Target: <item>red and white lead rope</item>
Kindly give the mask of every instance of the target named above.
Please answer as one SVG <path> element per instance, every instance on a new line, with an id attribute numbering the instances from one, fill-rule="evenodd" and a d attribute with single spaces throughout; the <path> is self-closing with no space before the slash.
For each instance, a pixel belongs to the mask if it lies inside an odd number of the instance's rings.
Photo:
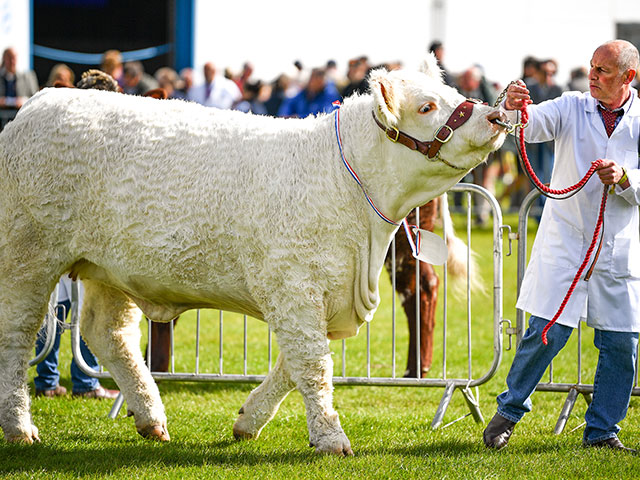
<path id="1" fill-rule="evenodd" d="M 599 211 L 598 218 L 591 243 L 586 253 L 585 257 L 574 278 L 557 312 L 544 328 L 541 336 L 544 344 L 547 345 L 547 332 L 560 316 L 574 291 L 578 281 L 587 265 L 594 250 L 603 227 L 607 196 L 607 187 L 605 184 Z M 526 108 L 526 104 L 521 108 L 522 118 L 522 125 L 519 131 L 519 137 L 520 149 L 525 167 L 529 174 L 530 179 L 535 183 L 539 190 L 554 195 L 562 195 L 573 191 L 584 186 L 602 163 L 601 159 L 594 161 L 586 174 L 579 182 L 572 186 L 562 189 L 552 189 L 540 182 L 532 168 L 526 154 L 524 135 L 524 127 L 528 122 L 528 114 Z"/>

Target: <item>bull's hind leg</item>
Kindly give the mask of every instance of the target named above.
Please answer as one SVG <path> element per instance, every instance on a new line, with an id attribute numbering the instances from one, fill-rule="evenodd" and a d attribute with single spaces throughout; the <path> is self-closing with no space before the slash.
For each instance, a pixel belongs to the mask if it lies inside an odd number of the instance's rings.
<path id="1" fill-rule="evenodd" d="M 28 362 L 33 350 L 36 336 L 46 312 L 49 296 L 64 268 L 64 260 L 60 259 L 62 249 L 55 246 L 58 235 L 49 241 L 43 237 L 45 232 L 33 224 L 31 216 L 18 205 L 12 202 L 8 186 L 3 184 L 0 188 L 3 194 L 0 210 L 0 292 L 0 424 L 8 441 L 31 443 L 38 438 L 37 428 L 32 424 L 30 412 L 30 400 L 26 383 Z"/>
<path id="2" fill-rule="evenodd" d="M 28 362 L 32 354 L 36 336 L 46 312 L 48 297 L 54 285 L 41 279 L 29 281 L 19 271 L 12 276 L 0 279 L 0 422 L 6 441 L 32 443 L 39 440 L 37 428 L 33 425 L 30 412 L 30 401 L 28 388 L 26 383 L 27 377 Z"/>
<path id="3" fill-rule="evenodd" d="M 234 437 L 239 440 L 257 438 L 263 428 L 275 415 L 281 403 L 290 391 L 294 389 L 295 385 L 292 381 L 284 363 L 284 355 L 280 354 L 273 369 L 269 373 L 263 382 L 255 389 L 251 393 L 240 410 L 239 416 L 234 425 L 233 430 Z"/>
<path id="4" fill-rule="evenodd" d="M 107 368 L 121 390 L 127 403 L 128 409 L 134 414 L 137 431 L 144 437 L 166 441 L 169 440 L 164 409 L 157 386 L 144 362 L 139 346 L 140 338 L 139 324 L 141 317 L 141 312 L 133 302 L 122 292 L 98 282 L 84 280 L 85 292 L 84 305 L 80 316 L 81 333 L 90 348 Z"/>

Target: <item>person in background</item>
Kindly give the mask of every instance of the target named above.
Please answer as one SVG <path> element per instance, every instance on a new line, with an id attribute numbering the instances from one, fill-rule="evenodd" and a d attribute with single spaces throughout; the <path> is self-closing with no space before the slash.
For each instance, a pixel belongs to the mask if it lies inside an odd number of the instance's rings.
<path id="1" fill-rule="evenodd" d="M 187 99 L 189 90 L 193 87 L 193 69 L 189 67 L 185 67 L 179 71 L 179 80 L 176 86 L 176 97 Z"/>
<path id="2" fill-rule="evenodd" d="M 346 98 L 354 94 L 354 93 L 363 94 L 367 92 L 369 87 L 368 82 L 367 75 L 370 70 L 370 66 L 368 62 L 368 59 L 365 55 L 360 57 L 349 60 L 347 75 L 348 82 L 342 91 L 342 97 Z"/>
<path id="3" fill-rule="evenodd" d="M 14 47 L 8 47 L 3 52 L 0 67 L 0 108 L 12 108 L 19 109 L 27 99 L 38 91 L 38 81 L 36 75 L 32 70 L 18 71 L 17 68 L 18 57 L 17 52 Z"/>
<path id="4" fill-rule="evenodd" d="M 457 88 L 461 94 L 467 98 L 474 98 L 490 104 L 494 103 L 496 95 L 490 83 L 485 78 L 482 70 L 478 65 L 473 65 L 460 74 L 457 84 Z M 487 161 L 474 168 L 471 173 L 473 183 L 483 186 L 493 193 L 495 193 L 495 180 L 500 169 L 500 163 L 495 161 L 498 154 L 493 151 L 488 157 Z M 479 195 L 474 194 L 474 202 L 476 206 L 475 219 L 476 225 L 482 227 L 486 225 L 489 219 L 490 213 L 490 204 Z M 461 194 L 457 193 L 454 197 L 454 203 L 458 206 L 461 202 Z"/>
<path id="5" fill-rule="evenodd" d="M 278 76 L 271 84 L 271 90 L 269 98 L 265 102 L 265 106 L 267 110 L 267 114 L 271 116 L 277 116 L 280 107 L 287 97 L 287 93 L 291 79 L 284 73 Z"/>
<path id="6" fill-rule="evenodd" d="M 313 114 L 330 112 L 333 108 L 333 102 L 341 100 L 341 97 L 334 85 L 327 83 L 324 69 L 315 67 L 312 71 L 308 82 L 304 89 L 295 96 L 284 101 L 279 109 L 278 116 L 285 117 L 296 117 L 303 118 Z"/>
<path id="7" fill-rule="evenodd" d="M 144 68 L 142 63 L 138 61 L 134 61 L 130 62 L 127 62 L 124 66 L 122 81 L 122 86 L 124 93 L 135 95 L 144 95 L 145 93 L 158 87 L 158 82 L 151 76 L 145 73 Z"/>
<path id="8" fill-rule="evenodd" d="M 630 86 L 639 68 L 638 50 L 629 41 L 617 40 L 600 45 L 593 53 L 589 75 L 590 89 L 588 93 L 571 92 L 540 104 L 533 104 L 524 82 L 510 85 L 503 105 L 506 110 L 518 110 L 527 105 L 529 119 L 524 138 L 530 143 L 555 139 L 555 161 L 550 188 L 557 189 L 578 183 L 596 160 L 602 160 L 596 171 L 598 178 L 588 181 L 582 190 L 571 198 L 546 202 L 527 268 L 521 285 L 517 308 L 530 313 L 529 325 L 518 347 L 506 381 L 507 389 L 497 397 L 497 412 L 484 430 L 483 441 L 487 447 L 499 449 L 506 446 L 515 426 L 532 407 L 530 398 L 551 362 L 564 346 L 581 320 L 594 329 L 594 343 L 599 352 L 592 400 L 586 412 L 582 445 L 631 452 L 618 438 L 620 428 L 617 424 L 625 418 L 635 380 L 640 317 L 638 313 L 640 294 L 640 243 L 639 234 L 640 174 L 638 152 L 640 125 L 640 102 L 637 98 L 637 91 Z M 588 242 L 595 228 L 604 186 L 607 192 L 606 221 L 600 251 L 589 278 L 584 277 L 577 284 L 562 313 L 550 327 L 548 322 L 556 316 L 579 268 Z M 546 329 L 548 344 L 543 343 L 542 335 Z"/>
<path id="9" fill-rule="evenodd" d="M 103 54 L 100 66 L 100 70 L 106 73 L 112 77 L 121 87 L 122 85 L 123 67 L 121 51 L 112 49 L 105 52 Z"/>
<path id="10" fill-rule="evenodd" d="M 159 87 L 165 90 L 167 94 L 167 98 L 185 98 L 183 93 L 177 88 L 180 82 L 180 78 L 175 70 L 169 67 L 162 67 L 156 71 L 154 75 Z"/>
<path id="11" fill-rule="evenodd" d="M 455 86 L 455 79 L 449 72 L 445 67 L 443 62 L 444 56 L 444 48 L 443 43 L 437 40 L 433 41 L 429 47 L 429 52 L 433 53 L 436 58 L 437 62 L 443 73 L 443 79 L 446 84 L 450 86 Z"/>
<path id="12" fill-rule="evenodd" d="M 267 110 L 261 96 L 264 86 L 260 81 L 255 82 L 247 82 L 244 84 L 243 97 L 241 101 L 237 103 L 233 109 L 247 113 L 250 113 L 262 115 L 267 115 Z"/>
<path id="13" fill-rule="evenodd" d="M 59 384 L 60 374 L 58 367 L 59 361 L 60 340 L 63 329 L 62 325 L 70 311 L 71 303 L 71 280 L 67 275 L 59 280 L 57 304 L 55 309 L 57 318 L 54 344 L 52 350 L 43 361 L 37 364 L 36 369 L 37 374 L 34 380 L 36 397 L 46 397 L 50 398 L 67 395 L 67 389 Z M 77 397 L 99 399 L 115 399 L 120 391 L 104 389 L 97 378 L 89 376 L 80 369 L 73 356 L 70 369 L 72 385 L 72 396 Z M 81 337 L 80 342 L 80 351 L 84 360 L 89 367 L 97 371 L 99 366 L 98 361 Z M 35 352 L 37 356 L 45 346 L 44 330 L 37 336 Z M 79 310 L 81 312 L 83 292 L 82 282 L 78 282 L 79 304 Z"/>
<path id="14" fill-rule="evenodd" d="M 568 84 L 568 90 L 572 91 L 576 91 L 585 92 L 589 91 L 589 85 L 588 72 L 585 67 L 578 67 L 571 70 L 570 75 L 570 80 Z"/>
<path id="15" fill-rule="evenodd" d="M 187 99 L 205 106 L 223 109 L 229 109 L 233 108 L 235 104 L 242 100 L 242 95 L 240 90 L 234 82 L 221 75 L 216 75 L 216 66 L 211 62 L 206 62 L 203 69 L 204 75 L 204 83 L 190 88 L 187 95 Z"/>
<path id="16" fill-rule="evenodd" d="M 232 76 L 232 79 L 236 84 L 242 93 L 244 93 L 244 88 L 245 84 L 249 81 L 253 73 L 254 69 L 253 65 L 249 62 L 245 62 L 243 65 L 242 70 L 240 74 L 234 78 Z"/>
<path id="17" fill-rule="evenodd" d="M 51 70 L 45 87 L 52 87 L 57 84 L 58 86 L 73 87 L 75 82 L 75 75 L 72 69 L 65 64 L 56 64 Z"/>

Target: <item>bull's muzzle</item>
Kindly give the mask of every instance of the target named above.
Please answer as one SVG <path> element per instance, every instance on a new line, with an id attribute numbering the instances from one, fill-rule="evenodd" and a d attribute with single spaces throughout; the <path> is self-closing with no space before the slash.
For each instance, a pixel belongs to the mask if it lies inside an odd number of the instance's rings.
<path id="1" fill-rule="evenodd" d="M 509 121 L 505 113 L 499 110 L 494 110 L 487 115 L 487 120 L 491 123 L 499 126 L 503 128 L 508 131 L 511 131 L 513 127 Z"/>

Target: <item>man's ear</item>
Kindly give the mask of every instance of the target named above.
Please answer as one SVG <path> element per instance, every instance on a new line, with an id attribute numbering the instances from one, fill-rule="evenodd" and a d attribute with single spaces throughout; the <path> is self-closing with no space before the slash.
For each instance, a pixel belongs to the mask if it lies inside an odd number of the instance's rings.
<path id="1" fill-rule="evenodd" d="M 637 71 L 634 69 L 629 69 L 625 74 L 625 79 L 624 83 L 627 84 L 631 84 L 637 74 Z"/>
<path id="2" fill-rule="evenodd" d="M 382 69 L 372 71 L 369 77 L 369 83 L 371 91 L 374 97 L 374 101 L 377 115 L 379 114 L 381 120 L 389 126 L 393 126 L 397 125 L 400 115 L 400 89 L 397 87 L 387 71 Z"/>

